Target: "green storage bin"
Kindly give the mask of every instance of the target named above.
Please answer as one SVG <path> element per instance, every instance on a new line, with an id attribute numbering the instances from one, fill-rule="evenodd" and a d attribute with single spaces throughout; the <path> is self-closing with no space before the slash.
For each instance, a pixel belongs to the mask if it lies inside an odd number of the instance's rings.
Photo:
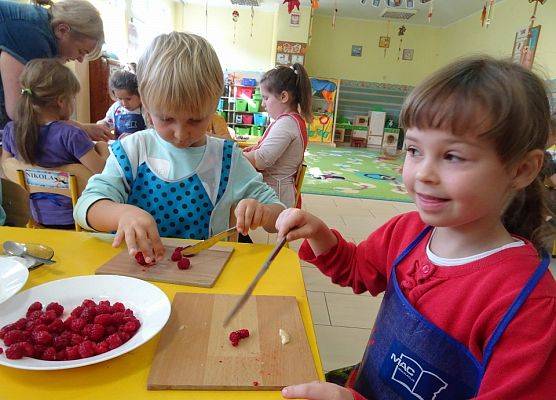
<path id="1" fill-rule="evenodd" d="M 251 127 L 251 135 L 254 136 L 262 136 L 264 132 L 264 127 L 260 126 L 255 126 Z"/>
<path id="2" fill-rule="evenodd" d="M 256 100 L 252 99 L 254 100 L 249 101 L 247 105 L 247 108 L 249 112 L 254 112 L 252 113 L 258 112 L 261 104 L 261 102 L 260 100 Z"/>
<path id="3" fill-rule="evenodd" d="M 227 113 L 223 111 L 217 111 L 217 114 L 224 118 L 226 121 L 227 117 Z"/>
<path id="4" fill-rule="evenodd" d="M 247 127 L 236 126 L 235 129 L 236 135 L 250 135 L 250 129 L 251 128 Z"/>
<path id="5" fill-rule="evenodd" d="M 235 106 L 235 110 L 238 111 L 242 112 L 247 110 L 247 101 L 243 99 L 236 99 Z"/>

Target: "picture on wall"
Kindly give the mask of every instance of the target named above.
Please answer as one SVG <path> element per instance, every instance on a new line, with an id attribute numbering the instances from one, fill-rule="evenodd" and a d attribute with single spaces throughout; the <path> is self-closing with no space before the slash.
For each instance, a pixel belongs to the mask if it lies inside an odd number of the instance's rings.
<path id="1" fill-rule="evenodd" d="M 305 43 L 298 42 L 278 41 L 276 51 L 276 65 L 283 65 L 290 66 L 295 63 L 299 63 L 304 65 L 304 59 L 307 49 L 307 44 Z"/>
<path id="2" fill-rule="evenodd" d="M 414 49 L 403 49 L 402 56 L 402 60 L 406 60 L 409 61 L 413 60 Z"/>
<path id="3" fill-rule="evenodd" d="M 300 21 L 301 17 L 299 12 L 292 12 L 290 15 L 290 26 L 295 27 L 299 27 L 300 25 Z"/>
<path id="4" fill-rule="evenodd" d="M 362 55 L 362 46 L 358 45 L 352 45 L 351 54 L 351 56 L 356 57 L 361 57 Z"/>
<path id="5" fill-rule="evenodd" d="M 379 43 L 379 47 L 382 48 L 389 48 L 390 44 L 390 39 L 392 39 L 388 36 L 380 36 Z"/>
<path id="6" fill-rule="evenodd" d="M 512 57 L 512 61 L 522 65 L 527 68 L 531 69 L 534 61 L 535 54 L 539 39 L 541 26 L 540 25 L 530 28 L 530 36 L 528 26 L 517 31 L 515 35 Z"/>

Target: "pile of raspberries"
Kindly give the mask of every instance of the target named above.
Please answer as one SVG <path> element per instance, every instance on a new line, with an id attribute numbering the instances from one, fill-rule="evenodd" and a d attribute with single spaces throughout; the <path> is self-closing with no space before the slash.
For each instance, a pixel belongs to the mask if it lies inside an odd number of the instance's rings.
<path id="1" fill-rule="evenodd" d="M 5 326 L 0 329 L 0 338 L 7 347 L 5 356 L 9 359 L 20 359 L 25 356 L 48 361 L 60 361 L 80 359 L 98 355 L 117 348 L 134 336 L 141 325 L 140 321 L 135 317 L 133 311 L 120 302 L 112 304 L 108 301 L 101 301 L 97 303 L 87 298 L 81 305 L 72 310 L 69 316 L 65 320 L 61 319 L 65 307 L 55 302 L 49 303 L 43 311 L 43 304 L 37 301 L 30 305 L 25 317 Z"/>
<path id="2" fill-rule="evenodd" d="M 189 269 L 191 265 L 190 260 L 186 257 L 191 257 L 194 255 L 188 255 L 184 257 L 180 252 L 187 247 L 176 247 L 173 252 L 171 256 L 171 260 L 177 263 L 177 267 L 181 270 L 185 270 Z M 138 264 L 142 266 L 146 266 L 148 267 L 154 265 L 154 263 L 146 263 L 144 256 L 142 252 L 137 252 L 135 255 L 135 259 Z"/>
<path id="3" fill-rule="evenodd" d="M 250 334 L 248 329 L 239 329 L 241 330 L 234 331 L 229 334 L 229 339 L 231 343 L 234 347 L 238 346 L 240 340 L 249 337 Z"/>

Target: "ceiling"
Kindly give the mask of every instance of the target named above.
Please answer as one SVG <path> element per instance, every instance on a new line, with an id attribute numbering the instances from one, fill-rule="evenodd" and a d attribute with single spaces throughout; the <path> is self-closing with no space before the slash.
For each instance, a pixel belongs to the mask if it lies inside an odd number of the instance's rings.
<path id="1" fill-rule="evenodd" d="M 422 4 L 420 0 L 414 0 L 414 9 L 418 12 L 406 22 L 410 24 L 420 24 L 434 26 L 446 26 L 481 10 L 488 0 L 432 0 L 434 5 L 432 18 L 429 24 L 427 16 L 430 3 Z M 320 7 L 315 13 L 319 15 L 332 15 L 334 8 L 338 9 L 337 17 L 342 17 L 375 20 L 385 20 L 379 16 L 384 9 L 387 0 L 381 0 L 379 8 L 371 5 L 374 0 L 319 0 Z M 232 8 L 231 0 L 179 0 L 183 3 L 204 4 L 208 3 L 209 6 L 229 7 Z M 277 6 L 287 7 L 282 4 L 284 0 L 259 0 L 262 10 L 276 9 Z M 302 6 L 310 6 L 310 0 L 299 0 Z M 405 8 L 408 0 L 401 0 L 402 4 L 400 8 Z M 495 0 L 494 15 L 496 11 L 496 4 L 505 0 Z"/>

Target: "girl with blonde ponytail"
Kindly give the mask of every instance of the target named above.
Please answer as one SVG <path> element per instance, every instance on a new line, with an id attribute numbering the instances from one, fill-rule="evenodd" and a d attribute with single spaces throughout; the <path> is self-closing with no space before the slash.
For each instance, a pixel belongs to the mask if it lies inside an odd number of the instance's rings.
<path id="1" fill-rule="evenodd" d="M 73 111 L 76 96 L 80 88 L 79 82 L 69 69 L 54 59 L 37 59 L 28 63 L 21 76 L 20 98 L 16 105 L 15 120 L 4 126 L 2 162 L 9 158 L 14 157 L 26 163 L 48 168 L 77 163 L 81 163 L 93 173 L 101 173 L 108 153 L 106 144 L 102 142 L 96 146 L 83 130 L 67 123 Z M 34 219 L 42 225 L 74 229 L 71 200 L 67 197 L 51 194 L 38 193 L 30 195 L 30 207 Z"/>

